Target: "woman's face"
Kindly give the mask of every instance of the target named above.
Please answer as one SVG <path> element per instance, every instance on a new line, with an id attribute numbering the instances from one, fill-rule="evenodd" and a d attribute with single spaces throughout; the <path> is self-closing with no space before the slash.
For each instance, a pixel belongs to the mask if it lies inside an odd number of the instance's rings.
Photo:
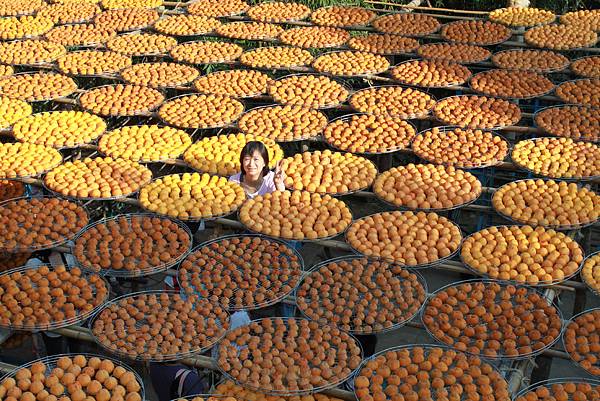
<path id="1" fill-rule="evenodd" d="M 252 155 L 248 155 L 243 158 L 243 168 L 245 173 L 249 178 L 254 179 L 258 179 L 261 175 L 265 164 L 264 160 L 259 152 L 255 151 Z"/>

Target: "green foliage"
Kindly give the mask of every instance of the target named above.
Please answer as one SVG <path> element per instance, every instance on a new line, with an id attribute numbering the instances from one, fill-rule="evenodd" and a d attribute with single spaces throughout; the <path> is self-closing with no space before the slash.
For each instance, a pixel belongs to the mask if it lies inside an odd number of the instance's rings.
<path id="1" fill-rule="evenodd" d="M 366 5 L 363 0 L 294 0 L 295 2 L 307 5 L 314 10 L 318 8 L 323 7 L 335 5 L 357 5 L 364 6 Z M 249 0 L 248 3 L 251 4 L 255 4 L 264 2 L 266 0 Z"/>
<path id="2" fill-rule="evenodd" d="M 454 9 L 471 10 L 488 11 L 507 6 L 507 0 L 429 0 L 428 2 L 431 6 Z M 550 10 L 558 14 L 562 14 L 571 11 L 579 9 L 591 9 L 600 7 L 600 0 L 530 0 L 531 6 Z M 314 10 L 321 7 L 336 5 L 356 5 L 370 7 L 374 7 L 384 10 L 393 10 L 398 8 L 393 6 L 377 5 L 368 4 L 363 0 L 292 0 L 308 6 Z M 410 0 L 387 0 L 389 3 L 406 4 Z M 249 0 L 249 4 L 258 4 L 266 0 Z"/>
<path id="3" fill-rule="evenodd" d="M 597 8 L 599 5 L 597 1 L 591 0 L 539 0 L 537 1 L 533 1 L 532 5 L 533 3 L 537 7 L 546 9 L 551 10 L 558 14 L 563 14 L 567 12 L 582 9 Z M 594 7 L 594 3 L 596 3 Z"/>
<path id="4" fill-rule="evenodd" d="M 472 10 L 488 11 L 507 6 L 507 0 L 434 0 L 430 2 L 432 6 L 455 9 Z M 574 10 L 586 8 L 599 8 L 598 0 L 530 0 L 530 6 L 550 10 L 558 14 L 562 14 Z"/>

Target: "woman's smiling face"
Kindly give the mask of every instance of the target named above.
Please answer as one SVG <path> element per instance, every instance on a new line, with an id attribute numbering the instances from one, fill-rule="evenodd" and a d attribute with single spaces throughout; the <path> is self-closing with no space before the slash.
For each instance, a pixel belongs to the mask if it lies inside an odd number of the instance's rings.
<path id="1" fill-rule="evenodd" d="M 265 166 L 265 162 L 259 151 L 254 151 L 253 155 L 248 155 L 243 158 L 243 165 L 244 173 L 252 180 L 257 180 L 262 174 L 263 170 Z"/>

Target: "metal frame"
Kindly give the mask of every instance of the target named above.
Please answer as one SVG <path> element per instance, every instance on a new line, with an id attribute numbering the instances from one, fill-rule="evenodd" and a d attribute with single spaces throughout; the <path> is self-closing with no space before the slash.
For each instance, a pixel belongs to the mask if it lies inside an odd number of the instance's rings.
<path id="1" fill-rule="evenodd" d="M 509 126 L 517 124 L 523 118 L 521 109 L 519 105 L 506 99 L 502 99 L 497 97 L 483 95 L 477 94 L 471 95 L 458 95 L 450 96 L 440 99 L 432 109 L 432 113 L 435 119 L 445 125 L 455 126 L 462 128 L 480 129 L 491 130 L 497 130 L 509 127 Z M 501 101 L 514 104 L 517 108 L 519 110 L 518 119 L 514 120 L 507 124 L 502 124 L 485 127 L 470 127 L 466 124 L 460 125 L 454 124 L 451 122 L 442 120 L 435 112 L 435 106 L 437 106 L 441 103 L 456 98 L 471 98 L 473 97 L 485 98 L 491 101 Z"/>
<path id="2" fill-rule="evenodd" d="M 238 307 L 224 304 L 224 308 L 229 311 L 246 311 L 264 308 L 275 304 L 281 301 L 295 291 L 301 280 L 304 269 L 304 261 L 300 253 L 283 240 L 276 239 L 258 234 L 233 234 L 223 236 L 203 242 L 191 250 L 181 262 L 185 261 L 191 256 L 202 250 L 204 248 L 216 243 L 219 243 L 225 240 L 249 238 L 259 238 L 263 241 L 268 241 L 289 249 L 295 257 L 299 265 L 299 274 L 294 285 L 290 291 L 279 294 L 275 297 L 264 302 L 251 305 L 245 305 Z M 183 274 L 191 274 L 185 271 L 180 264 L 177 270 L 178 281 Z M 237 288 L 232 288 L 234 293 L 241 292 L 247 292 L 248 290 Z M 181 292 L 185 294 L 189 293 L 182 287 Z M 289 284 L 293 279 L 284 282 Z M 278 270 L 271 270 L 276 273 Z M 238 266 L 235 267 L 240 271 Z"/>
<path id="3" fill-rule="evenodd" d="M 158 354 L 154 357 L 150 357 L 145 355 L 135 355 L 125 352 L 114 346 L 111 348 L 99 341 L 94 331 L 94 325 L 104 310 L 113 305 L 117 305 L 122 301 L 129 298 L 134 299 L 143 295 L 158 295 L 166 294 L 170 297 L 178 296 L 185 300 L 191 297 L 199 299 L 204 299 L 196 296 L 183 294 L 173 291 L 147 290 L 123 295 L 115 298 L 108 302 L 101 308 L 96 311 L 88 323 L 88 328 L 96 344 L 110 352 L 120 357 L 138 361 L 163 362 L 180 360 L 204 352 L 219 343 L 226 333 L 229 326 L 230 322 L 216 322 L 219 327 L 223 329 L 220 335 L 213 336 L 211 341 L 203 347 L 193 349 L 187 352 L 179 352 L 175 354 Z M 207 300 L 205 301 L 214 307 L 221 308 L 230 318 L 230 315 L 225 308 L 220 305 L 211 303 Z M 141 325 L 140 320 L 136 324 L 136 329 Z M 226 323 L 225 328 L 223 323 Z"/>
<path id="4" fill-rule="evenodd" d="M 493 209 L 500 215 L 508 220 L 517 224 L 518 225 L 530 225 L 535 227 L 539 226 L 559 231 L 572 230 L 578 229 L 593 225 L 600 220 L 600 215 L 596 220 L 582 223 L 566 225 L 560 225 L 550 224 L 546 225 L 538 224 L 532 221 L 517 220 L 501 211 L 495 208 L 492 203 Z M 513 181 L 503 185 L 496 190 L 494 195 L 492 196 L 492 200 L 496 193 L 504 187 L 511 184 L 516 183 L 527 181 L 534 181 L 537 179 L 523 179 L 519 180 Z M 556 182 L 560 182 L 560 180 L 544 179 L 540 179 L 545 182 L 551 181 Z M 588 190 L 593 193 L 597 196 L 600 196 L 595 192 L 591 189 Z M 578 184 L 578 187 L 581 191 L 582 186 Z"/>
<path id="5" fill-rule="evenodd" d="M 536 285 L 528 282 L 522 282 L 510 279 L 506 280 L 495 277 L 491 277 L 487 274 L 483 273 L 470 265 L 465 261 L 461 250 L 459 257 L 462 264 L 475 275 L 480 277 L 484 281 L 492 281 L 504 284 L 508 284 L 518 286 L 525 286 L 539 288 L 545 288 L 557 285 L 567 281 L 576 276 L 581 270 L 582 264 L 571 274 L 563 278 L 563 279 L 550 282 L 538 282 Z M 522 223 L 517 223 L 513 225 L 501 225 L 491 226 L 475 232 L 469 235 L 463 239 L 463 243 L 476 234 L 491 228 L 498 228 L 523 227 L 527 227 L 527 225 Z M 583 251 L 582 247 L 579 248 Z"/>
<path id="6" fill-rule="evenodd" d="M 571 324 L 575 322 L 575 320 L 586 315 L 595 311 L 599 311 L 600 310 L 599 306 L 595 308 L 587 309 L 571 317 L 564 325 L 564 329 L 562 335 L 562 345 L 572 362 L 579 366 L 591 375 L 596 377 L 600 376 L 600 375 L 595 375 L 587 369 L 582 366 L 579 362 L 574 359 L 572 353 L 568 352 L 567 349 L 565 339 L 565 335 Z M 596 362 L 593 367 L 600 369 L 600 363 Z M 590 350 L 589 354 L 598 354 L 591 351 Z M 600 379 L 597 384 L 600 386 Z M 583 378 L 580 379 L 584 380 Z"/>
<path id="7" fill-rule="evenodd" d="M 320 324 L 327 324 L 337 326 L 335 323 L 321 321 L 326 318 L 316 320 L 306 314 L 304 310 L 298 305 L 298 298 L 305 298 L 298 295 L 298 292 L 303 285 L 305 279 L 314 273 L 327 268 L 334 263 L 357 260 L 362 260 L 366 261 L 367 265 L 374 261 L 390 265 L 401 266 L 387 261 L 373 259 L 366 257 L 349 255 L 326 260 L 315 265 L 305 272 L 294 291 L 297 308 L 306 319 L 314 321 Z M 358 329 L 354 330 L 349 330 L 348 332 L 355 335 L 362 335 L 381 334 L 396 330 L 404 326 L 420 314 L 427 300 L 428 286 L 426 280 L 417 270 L 401 267 L 404 270 L 408 271 L 416 276 L 419 284 L 423 288 L 425 296 L 422 302 L 413 314 L 402 320 L 395 323 L 389 327 L 378 330 L 367 331 Z M 307 298 L 308 303 L 311 298 Z M 397 278 L 402 281 L 403 279 Z M 342 331 L 342 328 L 338 326 Z"/>
<path id="8" fill-rule="evenodd" d="M 413 87 L 429 89 L 437 89 L 448 88 L 454 86 L 462 85 L 468 82 L 473 75 L 473 74 L 469 68 L 462 64 L 444 60 L 436 59 L 432 59 L 414 58 L 399 63 L 395 65 L 390 68 L 390 72 L 394 80 L 399 83 L 406 86 Z M 447 82 L 446 84 L 434 85 L 424 85 L 421 83 L 408 82 L 408 81 L 399 79 L 394 77 L 394 70 L 400 66 L 411 63 L 415 63 L 416 62 L 422 62 L 430 64 L 436 64 L 440 65 L 447 64 L 451 66 L 457 66 L 458 68 L 466 70 L 468 72 L 466 80 L 461 81 Z"/>
<path id="9" fill-rule="evenodd" d="M 389 112 L 377 113 L 363 111 L 353 106 L 352 101 L 354 97 L 358 95 L 364 91 L 368 91 L 372 90 L 376 91 L 382 88 L 399 88 L 405 91 L 406 87 L 398 84 L 394 85 L 382 85 L 372 86 L 359 90 L 355 92 L 349 97 L 348 102 L 353 110 L 359 113 L 375 115 L 380 115 L 392 117 L 401 119 L 405 120 L 414 119 L 425 119 L 431 114 L 432 114 L 436 104 L 443 99 L 438 100 L 435 96 L 429 93 L 425 92 L 421 90 L 415 90 L 430 97 L 433 103 L 430 108 L 424 111 L 417 113 L 395 114 L 390 114 Z"/>
<path id="10" fill-rule="evenodd" d="M 561 323 L 561 327 L 556 337 L 549 344 L 538 350 L 532 350 L 532 352 L 525 354 L 520 354 L 516 356 L 509 356 L 504 354 L 500 354 L 496 356 L 485 355 L 484 353 L 475 353 L 467 350 L 461 351 L 452 345 L 444 343 L 437 337 L 433 335 L 429 327 L 423 321 L 425 311 L 434 297 L 450 288 L 458 287 L 465 284 L 471 284 L 482 283 L 487 286 L 491 284 L 496 284 L 503 287 L 513 286 L 517 288 L 525 288 L 529 294 L 535 293 L 542 299 L 547 300 L 545 296 L 538 291 L 523 284 L 514 284 L 488 279 L 470 279 L 472 280 L 459 281 L 443 286 L 430 295 L 426 301 L 421 313 L 421 321 L 428 334 L 436 341 L 444 346 L 452 348 L 460 352 L 492 361 L 501 361 L 529 359 L 541 353 L 552 346 L 559 341 L 564 331 L 563 316 L 561 311 L 555 302 L 548 302 L 550 306 L 554 308 Z M 482 324 L 487 326 L 487 322 Z"/>
<path id="11" fill-rule="evenodd" d="M 140 208 L 141 207 L 146 210 L 146 212 L 159 216 L 163 216 L 167 218 L 180 220 L 187 222 L 198 222 L 203 220 L 207 221 L 226 216 L 230 215 L 236 212 L 242 206 L 244 202 L 240 205 L 235 207 L 229 211 L 219 215 L 213 215 L 205 217 L 201 217 L 193 218 L 195 217 L 186 218 L 175 216 L 169 215 L 165 215 L 149 209 L 140 204 Z M 150 182 L 143 186 L 145 187 L 151 185 L 158 180 L 162 180 L 165 176 L 177 176 L 182 177 L 185 173 L 178 174 L 170 174 L 163 176 L 155 178 Z M 195 174 L 202 175 L 207 173 L 199 173 L 187 173 L 188 174 Z M 143 188 L 140 188 L 140 193 Z M 138 199 L 139 201 L 139 193 L 138 195 Z"/>
<path id="12" fill-rule="evenodd" d="M 359 77 L 369 78 L 370 76 L 384 73 L 390 70 L 391 64 L 387 56 L 365 51 L 361 51 L 353 49 L 347 50 L 338 50 L 326 52 L 321 54 L 317 57 L 316 56 L 311 64 L 311 67 L 320 74 L 327 75 L 332 77 L 349 78 L 361 78 Z M 370 56 L 382 58 L 386 60 L 388 65 L 385 70 L 381 70 L 365 71 L 359 74 L 340 74 L 327 71 L 322 71 L 317 69 L 314 65 L 321 57 L 326 57 L 336 53 L 344 53 L 342 52 L 358 53 L 362 53 Z"/>
<path id="13" fill-rule="evenodd" d="M 0 250 L 7 251 L 8 249 L 10 253 L 14 253 L 31 252 L 54 248 L 72 240 L 79 235 L 80 232 L 85 229 L 86 224 L 79 230 L 71 235 L 64 236 L 59 240 L 57 240 L 47 245 L 24 247 L 5 248 L 0 242 Z M 47 196 L 38 197 L 22 196 L 20 197 L 10 199 L 0 202 L 0 208 L 4 208 L 7 204 L 24 200 L 30 202 L 33 200 L 52 199 L 55 197 Z M 79 202 L 67 199 L 61 199 L 67 202 L 74 204 L 79 208 L 84 211 L 88 219 L 88 223 L 90 220 L 90 213 L 87 207 L 79 203 Z M 37 214 L 33 211 L 34 216 Z"/>
<path id="14" fill-rule="evenodd" d="M 239 126 L 239 121 L 246 115 L 252 112 L 257 112 L 263 109 L 273 109 L 277 107 L 282 108 L 286 107 L 303 109 L 310 112 L 320 113 L 327 121 L 327 117 L 323 111 L 309 108 L 309 107 L 297 104 L 280 104 L 276 103 L 264 106 L 260 106 L 249 109 L 244 112 L 238 119 L 236 123 L 236 127 L 243 133 L 247 135 L 254 135 L 261 136 L 256 134 L 252 134 L 245 131 Z M 317 133 L 313 135 L 307 135 L 287 141 L 283 141 L 271 138 L 277 143 L 288 143 L 297 142 L 319 137 L 323 132 L 329 123 L 328 120 L 321 130 Z"/>
<path id="15" fill-rule="evenodd" d="M 348 239 L 348 233 L 353 225 L 362 220 L 378 215 L 394 213 L 396 211 L 384 212 L 377 212 L 357 219 L 352 222 L 346 231 L 344 237 L 345 241 L 350 247 L 354 253 L 363 257 L 383 261 L 392 264 L 397 265 L 412 271 L 416 269 L 424 269 L 432 267 L 450 259 L 451 259 L 459 253 L 462 247 L 462 243 L 464 242 L 464 235 L 460 226 L 449 218 L 443 216 L 439 216 L 445 219 L 461 233 L 461 240 L 457 248 L 447 256 L 427 263 L 414 265 L 407 265 L 400 263 L 400 262 L 390 258 L 386 258 L 379 255 L 365 255 L 355 248 Z M 405 213 L 410 212 L 416 215 L 416 211 L 408 210 L 401 210 L 400 213 Z"/>
<path id="16" fill-rule="evenodd" d="M 0 327 L 10 330 L 26 331 L 34 333 L 39 332 L 54 330 L 79 324 L 87 320 L 93 316 L 106 305 L 110 296 L 110 284 L 102 277 L 93 273 L 84 272 L 81 276 L 87 279 L 91 276 L 98 276 L 99 278 L 104 284 L 107 291 L 106 296 L 99 304 L 89 311 L 81 313 L 74 317 L 58 321 L 52 321 L 46 324 L 42 324 L 33 326 L 29 326 L 21 325 L 17 326 L 13 324 L 5 325 L 0 323 Z M 31 270 L 37 270 L 42 267 L 48 267 L 51 271 L 55 271 L 53 267 L 46 264 L 35 266 L 36 267 L 25 266 L 14 268 L 0 273 L 0 277 L 9 276 L 14 273 L 22 273 Z M 94 290 L 96 289 L 94 285 Z"/>
<path id="17" fill-rule="evenodd" d="M 75 259 L 77 266 L 83 270 L 96 273 L 104 276 L 115 277 L 138 277 L 155 274 L 166 270 L 179 263 L 187 257 L 191 249 L 193 240 L 191 232 L 187 226 L 178 220 L 147 213 L 133 213 L 129 214 L 122 214 L 112 217 L 103 219 L 89 224 L 78 234 L 74 237 L 70 246 L 70 252 Z M 131 224 L 131 218 L 151 219 L 154 218 L 171 221 L 188 235 L 189 245 L 187 250 L 172 260 L 161 264 L 157 266 L 153 266 L 148 269 L 142 270 L 141 269 L 130 271 L 125 269 L 121 270 L 117 270 L 110 268 L 97 271 L 87 265 L 78 259 L 74 251 L 80 238 L 89 230 L 116 220 L 124 218 Z"/>
<path id="18" fill-rule="evenodd" d="M 161 107 L 167 100 L 164 91 L 158 89 L 145 86 L 137 85 L 126 83 L 117 83 L 113 84 L 109 84 L 105 85 L 97 86 L 91 89 L 78 93 L 76 100 L 77 105 L 83 110 L 89 113 L 103 117 L 125 117 L 146 116 Z M 136 110 L 130 113 L 122 114 L 101 114 L 94 111 L 85 106 L 81 102 L 81 97 L 88 93 L 88 92 L 100 90 L 107 87 L 115 87 L 119 85 L 124 86 L 131 86 L 138 87 L 155 91 L 161 95 L 162 99 L 160 103 L 156 105 L 151 105 L 142 110 Z"/>
<path id="19" fill-rule="evenodd" d="M 416 156 L 429 163 L 455 167 L 465 170 L 479 169 L 497 166 L 502 163 L 505 158 L 511 153 L 511 146 L 507 139 L 502 135 L 492 130 L 486 129 L 480 129 L 464 128 L 456 126 L 437 126 L 439 127 L 428 128 L 417 133 L 412 139 L 409 147 L 412 148 Z M 435 129 L 437 129 L 443 133 L 453 132 L 458 129 L 465 131 L 483 131 L 501 139 L 507 145 L 507 152 L 503 155 L 502 159 L 498 159 L 483 163 L 471 165 L 462 165 L 459 163 L 449 163 L 445 162 L 441 163 L 433 159 L 428 158 L 423 155 L 414 148 L 414 143 L 417 138 L 422 135 Z"/>
<path id="20" fill-rule="evenodd" d="M 140 375 L 130 367 L 119 360 L 108 357 L 103 355 L 86 353 L 79 354 L 75 353 L 63 354 L 55 355 L 35 360 L 20 366 L 17 370 L 14 370 L 3 376 L 0 380 L 15 376 L 19 370 L 30 367 L 37 362 L 41 362 L 50 367 L 54 366 L 61 357 L 67 357 L 72 358 L 78 355 L 82 355 L 88 359 L 92 357 L 96 357 L 102 360 L 110 360 L 116 366 L 122 367 L 128 371 L 134 374 L 136 380 L 140 386 L 140 390 L 139 392 L 142 400 L 145 400 L 145 392 L 144 383 Z"/>
<path id="21" fill-rule="evenodd" d="M 236 122 L 244 113 L 246 109 L 246 106 L 242 100 L 234 98 L 230 96 L 222 95 L 210 95 L 195 92 L 195 93 L 181 94 L 167 99 L 165 98 L 161 104 L 156 108 L 157 117 L 166 125 L 181 129 L 200 129 L 205 130 L 209 129 L 222 128 Z M 242 111 L 230 121 L 224 121 L 211 125 L 183 126 L 175 122 L 168 122 L 161 114 L 161 112 L 165 106 L 185 97 L 196 98 L 201 96 L 220 96 L 224 98 L 228 98 L 236 102 L 240 103 L 242 107 Z"/>
<path id="22" fill-rule="evenodd" d="M 394 118 L 386 115 L 375 115 L 367 113 L 351 113 L 336 118 L 329 121 L 327 125 L 321 134 L 323 141 L 333 148 L 340 152 L 346 152 L 355 154 L 359 155 L 370 156 L 391 154 L 397 152 L 404 150 L 409 149 L 412 141 L 418 132 L 414 124 L 406 120 L 402 120 L 407 124 L 413 129 L 414 133 L 413 137 L 409 139 L 409 143 L 405 146 L 398 146 L 382 152 L 354 152 L 348 149 L 343 149 L 336 146 L 330 141 L 326 138 L 324 134 L 328 126 L 334 122 L 341 121 L 345 124 L 349 124 L 353 116 L 374 116 L 377 118 L 382 118 L 391 119 Z"/>
<path id="23" fill-rule="evenodd" d="M 287 396 L 297 396 L 317 393 L 326 389 L 335 387 L 349 379 L 354 375 L 357 370 L 353 370 L 349 375 L 340 380 L 321 386 L 305 390 L 299 390 L 295 391 L 289 390 L 267 390 L 263 388 L 257 388 L 241 382 L 234 378 L 217 363 L 218 368 L 225 378 L 237 384 L 257 392 L 273 395 L 286 397 Z M 290 320 L 300 321 L 307 319 L 293 318 L 275 317 L 277 318 L 266 318 L 253 320 L 248 324 L 260 322 L 264 320 L 269 320 L 282 319 L 284 323 Z M 360 354 L 361 360 L 364 354 L 361 343 L 351 334 L 346 332 L 350 338 L 360 350 Z M 219 343 L 213 352 L 213 358 L 218 360 L 217 356 L 221 353 L 222 343 Z M 237 329 L 229 330 L 225 335 L 232 333 L 239 329 L 238 327 Z M 320 328 L 327 326 L 338 328 L 336 326 L 330 325 L 319 325 Z"/>
<path id="24" fill-rule="evenodd" d="M 307 108 L 319 110 L 324 109 L 334 108 L 339 106 L 346 101 L 352 96 L 352 88 L 344 82 L 322 73 L 318 72 L 314 73 L 297 73 L 286 75 L 270 82 L 267 87 L 267 92 L 274 100 L 279 105 L 299 106 L 303 108 Z M 276 100 L 272 93 L 272 88 L 276 82 L 280 82 L 295 77 L 302 77 L 307 76 L 322 77 L 327 79 L 332 82 L 337 84 L 347 92 L 347 96 L 343 100 L 336 103 L 329 103 L 318 105 L 309 105 L 305 103 L 281 103 Z"/>
<path id="25" fill-rule="evenodd" d="M 548 138 L 541 138 L 535 138 L 523 140 L 516 143 L 514 147 L 510 151 L 510 156 L 513 163 L 521 169 L 525 171 L 534 175 L 554 180 L 561 181 L 594 181 L 600 178 L 600 171 L 597 175 L 589 176 L 575 176 L 571 177 L 559 176 L 553 176 L 545 174 L 543 172 L 530 169 L 524 165 L 515 160 L 514 156 L 514 152 L 519 143 L 524 142 L 532 142 L 534 143 Z M 600 153 L 600 146 L 592 144 L 592 146 L 596 147 L 596 153 Z M 548 139 L 560 140 L 561 138 L 553 137 Z M 575 140 L 572 141 L 576 142 Z"/>

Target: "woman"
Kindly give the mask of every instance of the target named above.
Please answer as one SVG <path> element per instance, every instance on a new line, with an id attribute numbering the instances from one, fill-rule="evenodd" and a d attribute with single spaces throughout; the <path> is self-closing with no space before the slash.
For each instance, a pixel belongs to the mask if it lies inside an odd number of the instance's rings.
<path id="1" fill-rule="evenodd" d="M 262 142 L 256 141 L 249 141 L 244 147 L 241 152 L 240 157 L 241 172 L 230 177 L 230 181 L 235 182 L 240 184 L 249 198 L 253 198 L 258 195 L 262 195 L 276 191 L 284 191 L 285 187 L 284 183 L 285 179 L 285 174 L 282 169 L 281 160 L 277 163 L 274 171 L 270 171 L 269 166 L 269 155 L 266 147 Z"/>
<path id="2" fill-rule="evenodd" d="M 241 172 L 230 177 L 229 180 L 240 184 L 249 198 L 253 198 L 258 195 L 263 195 L 277 190 L 282 191 L 286 190 L 284 183 L 285 175 L 281 167 L 281 161 L 277 163 L 274 173 L 269 170 L 269 156 L 266 147 L 262 142 L 256 141 L 249 141 L 244 147 L 241 152 L 240 157 Z M 188 223 L 188 227 L 196 235 L 205 229 L 204 221 L 198 223 Z"/>

